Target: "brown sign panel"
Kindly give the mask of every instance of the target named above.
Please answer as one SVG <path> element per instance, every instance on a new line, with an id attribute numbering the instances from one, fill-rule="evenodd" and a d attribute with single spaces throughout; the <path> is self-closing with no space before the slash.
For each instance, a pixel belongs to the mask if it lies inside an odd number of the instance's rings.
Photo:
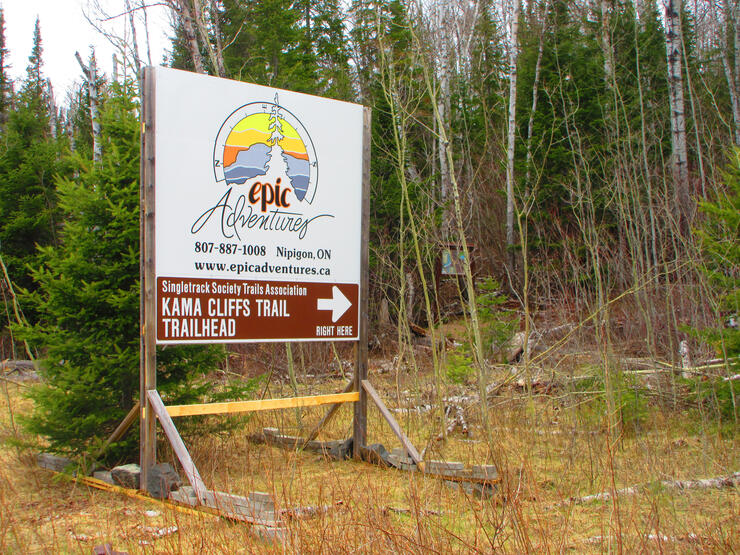
<path id="1" fill-rule="evenodd" d="M 355 284 L 344 284 L 247 280 L 209 279 L 158 277 L 156 297 L 157 307 L 157 343 L 217 343 L 271 341 L 358 340 L 358 316 L 359 286 Z"/>

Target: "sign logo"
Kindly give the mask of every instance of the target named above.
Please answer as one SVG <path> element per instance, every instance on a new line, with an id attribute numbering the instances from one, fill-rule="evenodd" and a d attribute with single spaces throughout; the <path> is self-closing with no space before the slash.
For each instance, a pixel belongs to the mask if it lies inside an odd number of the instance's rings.
<path id="1" fill-rule="evenodd" d="M 273 191 L 279 186 L 286 202 L 292 204 L 291 199 L 312 204 L 318 180 L 318 167 L 314 146 L 310 136 L 301 122 L 292 112 L 279 105 L 277 93 L 273 102 L 254 102 L 242 106 L 230 114 L 219 130 L 214 146 L 214 174 L 217 182 L 225 181 L 228 186 L 246 185 L 257 178 L 265 179 L 268 175 L 274 176 Z M 275 193 L 273 203 L 284 204 Z"/>
<path id="2" fill-rule="evenodd" d="M 315 199 L 318 181 L 318 165 L 314 144 L 304 125 L 292 112 L 279 104 L 276 93 L 273 102 L 254 102 L 244 105 L 233 111 L 220 127 L 214 144 L 213 159 L 214 176 L 217 183 L 225 182 L 227 189 L 216 204 L 201 214 L 191 227 L 191 233 L 196 234 L 215 216 L 214 220 L 219 221 L 223 238 L 242 239 L 243 231 L 251 229 L 273 232 L 294 232 L 300 240 L 305 237 L 309 224 L 317 219 L 334 216 L 330 214 L 306 214 L 305 210 Z"/>

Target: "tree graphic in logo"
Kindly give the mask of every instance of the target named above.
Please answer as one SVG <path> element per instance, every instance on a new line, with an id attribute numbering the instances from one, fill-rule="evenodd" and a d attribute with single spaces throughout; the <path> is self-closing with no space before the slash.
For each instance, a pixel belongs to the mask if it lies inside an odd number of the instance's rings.
<path id="1" fill-rule="evenodd" d="M 293 113 L 279 105 L 277 93 L 273 102 L 257 102 L 244 105 L 233 112 L 221 126 L 214 145 L 214 172 L 217 182 L 225 181 L 230 186 L 245 185 L 257 178 L 280 177 L 286 186 L 289 182 L 298 201 L 312 203 L 315 194 L 318 174 L 318 166 L 312 141 L 304 126 Z"/>

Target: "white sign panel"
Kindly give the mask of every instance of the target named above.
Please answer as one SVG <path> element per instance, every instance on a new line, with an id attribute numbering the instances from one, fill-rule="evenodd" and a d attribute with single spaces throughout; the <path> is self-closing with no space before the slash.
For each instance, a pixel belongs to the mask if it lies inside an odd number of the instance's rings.
<path id="1" fill-rule="evenodd" d="M 361 240 L 363 106 L 166 68 L 155 68 L 155 264 L 157 281 L 158 343 L 357 339 Z"/>

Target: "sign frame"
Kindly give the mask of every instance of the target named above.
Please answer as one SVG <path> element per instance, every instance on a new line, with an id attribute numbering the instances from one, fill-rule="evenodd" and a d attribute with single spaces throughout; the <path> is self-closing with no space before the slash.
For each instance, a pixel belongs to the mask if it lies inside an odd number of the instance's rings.
<path id="1" fill-rule="evenodd" d="M 156 225 L 156 185 L 155 118 L 157 86 L 154 67 L 149 66 L 142 70 L 142 111 L 140 189 L 140 368 L 140 448 L 141 488 L 147 490 L 151 469 L 156 463 L 156 421 L 159 420 L 199 500 L 205 488 L 196 468 L 157 392 L 157 320 Z M 369 212 L 371 131 L 371 109 L 364 106 L 362 114 L 362 143 L 360 249 L 360 281 L 359 285 L 357 339 L 348 339 L 355 342 L 355 368 L 352 394 L 343 393 L 321 396 L 310 402 L 303 398 L 288 398 L 257 408 L 247 408 L 243 403 L 233 410 L 261 410 L 294 406 L 329 404 L 335 407 L 344 402 L 353 402 L 353 454 L 358 458 L 367 439 L 367 394 L 361 383 L 367 379 L 368 364 Z M 202 414 L 230 412 L 228 407 L 200 405 L 196 412 Z M 314 341 L 330 341 L 338 338 L 315 338 Z M 291 341 L 291 339 L 277 338 L 272 341 Z M 199 341 L 206 344 L 210 341 Z"/>

